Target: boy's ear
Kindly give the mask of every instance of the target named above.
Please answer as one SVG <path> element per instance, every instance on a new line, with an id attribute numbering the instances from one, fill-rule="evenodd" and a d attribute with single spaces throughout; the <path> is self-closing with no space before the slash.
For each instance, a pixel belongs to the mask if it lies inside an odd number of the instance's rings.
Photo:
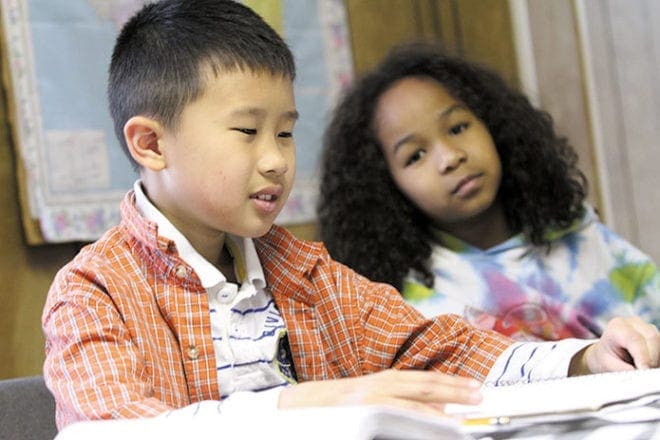
<path id="1" fill-rule="evenodd" d="M 163 131 L 162 125 L 154 119 L 142 116 L 134 116 L 128 120 L 124 126 L 124 135 L 128 149 L 134 160 L 144 168 L 159 171 L 166 167 L 166 163 L 165 158 L 161 150 L 159 141 L 160 141 Z"/>

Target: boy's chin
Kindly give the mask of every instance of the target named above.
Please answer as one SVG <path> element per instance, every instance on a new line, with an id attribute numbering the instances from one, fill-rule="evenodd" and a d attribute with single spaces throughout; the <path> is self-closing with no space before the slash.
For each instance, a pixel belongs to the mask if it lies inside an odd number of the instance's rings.
<path id="1" fill-rule="evenodd" d="M 258 238 L 268 233 L 274 224 L 277 217 L 282 209 L 280 208 L 274 212 L 264 215 L 246 217 L 240 226 L 231 229 L 227 229 L 225 232 L 231 233 L 233 235 L 249 238 Z"/>
<path id="2" fill-rule="evenodd" d="M 253 234 L 251 234 L 250 238 L 258 238 L 263 236 L 268 233 L 272 226 L 272 223 L 270 226 L 257 233 Z"/>
<path id="3" fill-rule="evenodd" d="M 270 222 L 262 225 L 256 226 L 247 231 L 240 231 L 243 233 L 233 234 L 235 235 L 242 236 L 248 238 L 258 238 L 268 233 L 272 226 L 274 222 Z"/>

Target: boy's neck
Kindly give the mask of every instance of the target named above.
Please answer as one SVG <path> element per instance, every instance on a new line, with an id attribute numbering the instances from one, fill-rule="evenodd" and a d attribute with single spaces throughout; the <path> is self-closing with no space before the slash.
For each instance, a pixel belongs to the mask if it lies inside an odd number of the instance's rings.
<path id="1" fill-rule="evenodd" d="M 235 274 L 234 259 L 226 244 L 225 244 L 222 249 L 220 256 L 215 264 L 216 268 L 222 272 L 228 282 L 239 283 Z"/>
<path id="2" fill-rule="evenodd" d="M 172 216 L 168 216 L 166 211 L 158 202 L 159 198 L 157 189 L 161 186 L 156 183 L 149 185 L 148 184 L 152 175 L 143 171 L 141 178 L 140 189 L 150 204 L 157 210 L 159 214 L 166 218 L 177 231 L 185 237 L 193 248 L 207 261 L 217 268 L 225 277 L 229 282 L 236 282 L 236 277 L 234 271 L 234 261 L 226 243 L 227 238 L 226 233 L 218 231 L 201 230 L 198 228 L 189 227 L 189 225 Z M 152 187 L 152 191 L 147 190 Z"/>
<path id="3" fill-rule="evenodd" d="M 202 255 L 205 259 L 216 267 L 225 277 L 229 282 L 236 283 L 238 282 L 234 268 L 234 259 L 230 251 L 228 250 L 226 234 L 223 234 L 223 240 L 219 243 L 214 240 L 191 240 L 191 237 L 187 237 L 200 255 Z"/>
<path id="4" fill-rule="evenodd" d="M 227 238 L 226 234 L 223 234 L 223 238 L 219 244 L 216 240 L 195 240 L 196 243 L 191 242 L 196 249 L 205 259 L 216 267 L 225 277 L 228 281 L 236 284 L 237 280 L 234 269 L 234 259 L 227 245 Z M 192 238 L 188 237 L 189 241 Z"/>

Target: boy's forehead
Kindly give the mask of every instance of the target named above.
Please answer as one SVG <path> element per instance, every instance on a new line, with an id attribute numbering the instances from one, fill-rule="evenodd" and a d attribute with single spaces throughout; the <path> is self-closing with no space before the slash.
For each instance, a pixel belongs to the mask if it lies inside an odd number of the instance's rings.
<path id="1" fill-rule="evenodd" d="M 261 99 L 265 103 L 274 99 L 287 107 L 281 110 L 290 118 L 297 119 L 298 115 L 296 109 L 293 88 L 293 81 L 289 75 L 272 72 L 266 69 L 259 70 L 237 67 L 216 69 L 208 65 L 202 68 L 198 98 L 202 100 L 204 96 L 216 98 L 222 98 L 222 103 L 226 105 L 226 109 L 232 108 L 231 111 L 237 115 L 251 116 L 258 116 L 259 108 L 255 101 Z"/>

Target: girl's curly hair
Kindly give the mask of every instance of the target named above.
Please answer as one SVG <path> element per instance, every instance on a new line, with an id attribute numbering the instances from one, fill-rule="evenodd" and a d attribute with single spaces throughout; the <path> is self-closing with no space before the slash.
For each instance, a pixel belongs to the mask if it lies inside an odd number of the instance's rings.
<path id="1" fill-rule="evenodd" d="M 430 77 L 439 82 L 453 97 L 466 105 L 487 127 L 495 143 L 502 165 L 502 179 L 498 194 L 511 230 L 525 233 L 534 244 L 546 244 L 545 231 L 566 227 L 581 216 L 587 191 L 587 180 L 577 166 L 577 154 L 564 138 L 555 133 L 552 119 L 548 113 L 534 108 L 524 95 L 508 86 L 499 75 L 484 67 L 444 53 L 441 48 L 430 43 L 415 42 L 393 48 L 378 67 L 353 83 L 336 107 L 323 139 L 324 148 L 321 159 L 321 182 L 318 209 L 321 237 L 333 258 L 375 281 L 387 282 L 401 290 L 405 276 L 411 268 L 421 274 L 428 286 L 432 286 L 432 276 L 427 266 L 433 240 L 429 230 L 427 217 L 401 193 L 392 179 L 373 126 L 374 114 L 379 97 L 395 82 L 405 77 L 418 76 Z"/>

